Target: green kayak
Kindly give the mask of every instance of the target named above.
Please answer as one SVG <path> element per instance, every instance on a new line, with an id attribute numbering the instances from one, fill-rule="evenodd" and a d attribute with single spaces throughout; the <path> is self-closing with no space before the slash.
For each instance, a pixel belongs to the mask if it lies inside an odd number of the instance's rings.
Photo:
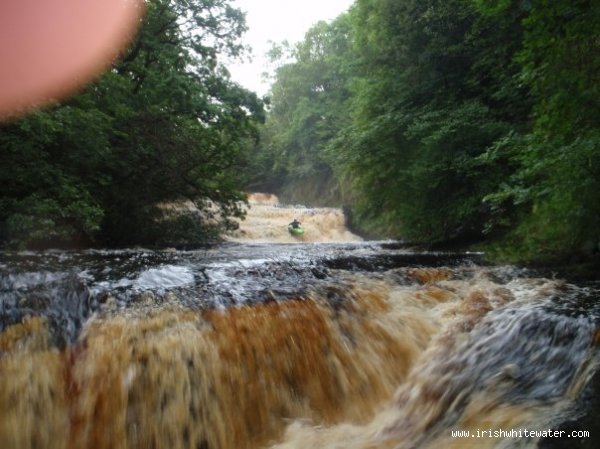
<path id="1" fill-rule="evenodd" d="M 294 227 L 290 225 L 288 227 L 288 232 L 289 230 L 290 234 L 297 236 L 304 234 L 304 230 L 301 226 L 295 227 Z"/>

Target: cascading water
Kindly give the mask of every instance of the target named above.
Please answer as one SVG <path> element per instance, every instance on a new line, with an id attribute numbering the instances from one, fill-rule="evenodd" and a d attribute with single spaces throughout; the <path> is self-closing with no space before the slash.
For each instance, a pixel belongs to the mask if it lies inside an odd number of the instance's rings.
<path id="1" fill-rule="evenodd" d="M 330 208 L 309 208 L 302 206 L 292 207 L 280 204 L 278 198 L 271 194 L 250 194 L 248 198 L 249 206 L 245 220 L 241 222 L 239 230 L 232 235 L 229 240 L 242 243 L 252 242 L 257 243 L 288 243 L 311 242 L 346 242 L 361 241 L 362 239 L 348 231 L 345 225 L 345 217 L 340 209 Z M 291 236 L 287 229 L 287 225 L 295 219 L 299 219 L 306 231 L 302 236 Z"/>
<path id="2" fill-rule="evenodd" d="M 362 242 L 343 231 L 335 244 L 330 234 L 322 234 L 327 243 L 228 243 L 213 249 L 193 251 L 118 250 L 0 253 L 0 448 L 188 448 L 201 449 L 266 448 L 469 448 L 558 447 L 558 439 L 523 434 L 522 429 L 543 431 L 578 417 L 590 403 L 582 399 L 596 370 L 599 308 L 597 284 L 574 285 L 513 267 L 483 266 L 477 254 L 416 253 L 392 242 Z M 296 216 L 306 223 L 330 220 L 333 211 L 284 208 L 265 205 L 255 208 L 256 218 L 282 210 L 281 223 L 256 240 L 287 238 L 285 226 Z M 522 431 L 502 438 L 484 432 Z M 566 440 L 583 447 L 587 439 Z"/>

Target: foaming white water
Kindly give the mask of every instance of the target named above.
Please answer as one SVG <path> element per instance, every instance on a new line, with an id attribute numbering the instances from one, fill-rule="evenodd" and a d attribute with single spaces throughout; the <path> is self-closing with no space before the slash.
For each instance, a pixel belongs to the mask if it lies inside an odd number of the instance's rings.
<path id="1" fill-rule="evenodd" d="M 302 206 L 281 206 L 277 197 L 271 194 L 253 193 L 248 196 L 249 206 L 245 220 L 241 221 L 239 229 L 227 238 L 231 241 L 240 242 L 269 243 L 327 242 L 354 242 L 363 240 L 346 229 L 344 213 L 339 208 L 310 208 Z M 302 236 L 292 236 L 288 231 L 287 227 L 295 218 L 301 222 L 305 232 Z"/>
<path id="2" fill-rule="evenodd" d="M 458 438 L 452 431 L 471 432 L 518 429 L 543 430 L 576 416 L 573 405 L 596 368 L 600 340 L 598 290 L 526 275 L 524 271 L 508 267 L 483 267 L 438 255 L 436 259 L 378 249 L 379 260 L 366 250 L 370 242 L 355 244 L 259 245 L 227 245 L 207 251 L 147 253 L 103 252 L 100 259 L 87 260 L 75 253 L 59 272 L 70 273 L 84 266 L 86 282 L 107 282 L 112 300 L 102 295 L 90 295 L 73 274 L 47 289 L 22 290 L 17 271 L 0 275 L 0 425 L 1 449 L 144 449 L 148 448 L 255 449 L 486 449 L 537 449 L 538 437 Z M 37 262 L 24 259 L 19 265 L 28 272 L 44 272 L 50 261 L 45 257 Z M 121 295 L 121 287 L 135 291 Z M 394 262 L 388 270 L 382 264 Z"/>
<path id="3" fill-rule="evenodd" d="M 152 268 L 142 272 L 134 284 L 139 290 L 158 289 L 165 289 L 183 286 L 193 284 L 194 280 L 194 276 L 191 269 L 186 267 L 171 265 L 167 265 L 159 268 Z"/>
<path id="4" fill-rule="evenodd" d="M 573 398 L 577 397 L 595 369 L 590 344 L 595 327 L 589 318 L 548 313 L 548 297 L 557 294 L 568 296 L 582 291 L 558 282 L 546 280 L 517 280 L 501 286 L 479 276 L 470 281 L 440 280 L 417 292 L 411 287 L 392 290 L 389 297 L 392 304 L 400 301 L 405 312 L 412 306 L 404 297 L 421 299 L 421 306 L 427 309 L 426 318 L 436 330 L 396 390 L 393 400 L 381 403 L 382 407 L 369 421 L 362 423 L 343 421 L 330 425 L 302 420 L 291 421 L 282 440 L 273 444 L 269 449 L 297 449 L 309 447 L 328 449 L 475 449 L 538 448 L 539 437 L 523 437 L 522 429 L 546 430 L 570 416 Z M 468 432 L 468 437 L 454 436 L 453 431 Z M 508 436 L 505 431 L 516 430 Z M 505 430 L 503 437 L 498 430 Z"/>

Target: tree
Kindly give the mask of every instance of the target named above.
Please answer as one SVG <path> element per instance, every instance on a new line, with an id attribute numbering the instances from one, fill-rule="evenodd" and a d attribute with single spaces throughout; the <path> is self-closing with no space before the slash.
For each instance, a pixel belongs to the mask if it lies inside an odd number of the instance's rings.
<path id="1" fill-rule="evenodd" d="M 243 14 L 223 0 L 151 0 L 146 3 L 147 11 L 137 38 L 111 70 L 78 95 L 63 103 L 19 121 L 1 125 L 0 140 L 3 162 L 0 179 L 5 187 L 0 204 L 0 220 L 3 241 L 27 243 L 58 241 L 101 242 L 105 244 L 168 243 L 205 239 L 232 225 L 230 217 L 242 215 L 239 204 L 243 197 L 238 167 L 248 158 L 248 150 L 256 136 L 255 124 L 262 119 L 262 105 L 255 95 L 232 83 L 219 59 L 222 55 L 237 56 L 243 49 L 239 39 L 245 27 Z M 160 204 L 188 199 L 199 208 L 195 215 L 167 214 Z"/>
<path id="2" fill-rule="evenodd" d="M 516 210 L 515 219 L 508 221 L 510 228 L 500 252 L 509 257 L 539 262 L 574 260 L 597 255 L 600 250 L 600 199 L 597 193 L 600 188 L 600 85 L 598 75 L 600 71 L 600 44 L 596 36 L 600 35 L 600 5 L 593 1 L 558 1 L 549 2 L 535 0 L 527 3 L 503 1 L 479 6 L 483 12 L 495 18 L 504 14 L 507 7 L 518 7 L 522 12 L 525 32 L 517 59 L 521 67 L 520 80 L 531 90 L 534 101 L 532 115 L 533 123 L 529 133 L 504 143 L 504 147 L 517 168 L 497 192 L 488 197 L 488 201 L 495 207 L 499 215 L 510 209 Z"/>
<path id="3" fill-rule="evenodd" d="M 262 142 L 257 152 L 258 179 L 254 186 L 277 190 L 287 200 L 293 202 L 308 202 L 312 204 L 327 204 L 340 199 L 330 159 L 325 150 L 330 140 L 334 138 L 348 116 L 345 105 L 349 97 L 348 78 L 352 59 L 348 54 L 350 50 L 349 22 L 344 14 L 331 23 L 318 22 L 306 34 L 303 40 L 291 49 L 275 48 L 274 56 L 293 60 L 281 64 L 277 70 L 270 97 L 271 105 L 267 121 L 262 133 Z"/>
<path id="4" fill-rule="evenodd" d="M 495 19 L 479 13 L 469 1 L 358 0 L 351 15 L 359 60 L 358 75 L 353 84 L 352 123 L 340 133 L 333 145 L 339 154 L 340 170 L 357 193 L 356 215 L 364 229 L 418 242 L 437 243 L 453 240 L 465 241 L 480 240 L 490 213 L 481 201 L 491 193 L 510 168 L 498 163 L 488 164 L 481 157 L 490 146 L 516 129 L 525 121 L 530 107 L 527 92 L 514 80 L 519 68 L 513 61 L 521 32 L 519 12 L 516 8 Z"/>

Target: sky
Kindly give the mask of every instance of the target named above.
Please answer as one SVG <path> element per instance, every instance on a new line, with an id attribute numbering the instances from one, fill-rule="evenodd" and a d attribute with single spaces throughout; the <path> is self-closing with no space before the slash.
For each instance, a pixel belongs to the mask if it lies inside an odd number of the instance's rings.
<path id="1" fill-rule="evenodd" d="M 252 46 L 252 62 L 243 63 L 237 62 L 228 65 L 233 80 L 262 96 L 267 93 L 269 85 L 262 80 L 262 73 L 268 69 L 265 53 L 271 48 L 269 41 L 278 42 L 288 40 L 291 44 L 300 41 L 311 26 L 321 20 L 330 21 L 349 8 L 355 0 L 234 0 L 231 4 L 246 12 L 246 19 L 249 29 L 243 37 L 244 44 Z"/>

